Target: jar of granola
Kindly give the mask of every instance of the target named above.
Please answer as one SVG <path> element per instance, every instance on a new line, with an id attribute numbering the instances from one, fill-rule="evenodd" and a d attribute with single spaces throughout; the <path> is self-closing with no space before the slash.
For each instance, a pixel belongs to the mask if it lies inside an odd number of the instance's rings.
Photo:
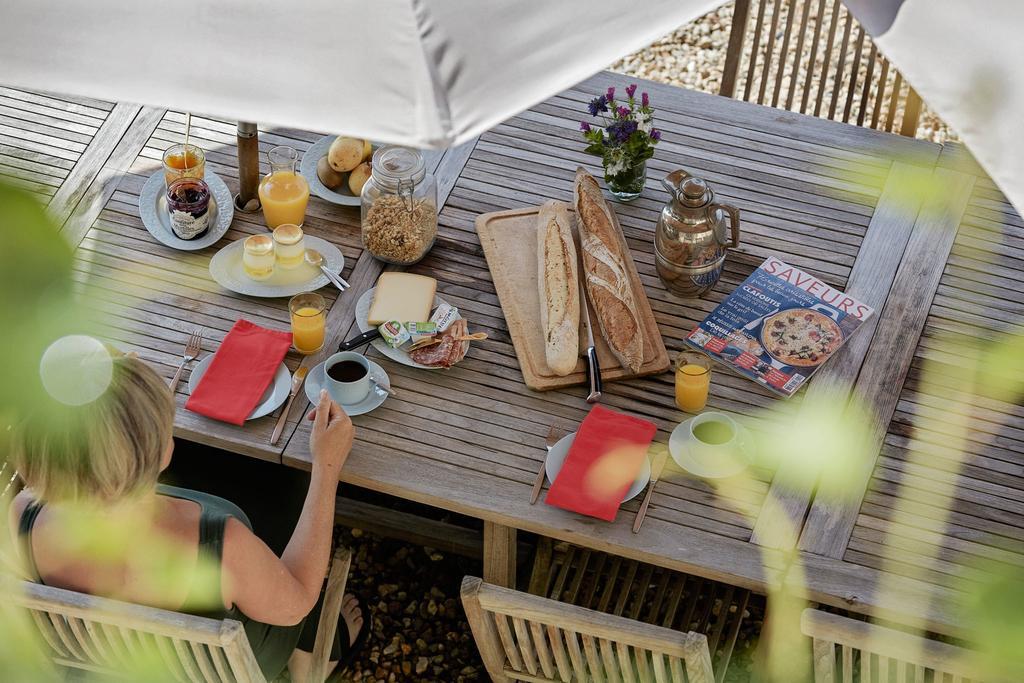
<path id="1" fill-rule="evenodd" d="M 374 152 L 371 164 L 371 178 L 364 184 L 361 194 L 362 242 L 365 248 L 377 259 L 391 264 L 406 265 L 415 263 L 422 259 L 433 245 L 437 232 L 437 188 L 435 178 L 426 171 L 424 159 L 418 150 L 409 147 L 393 146 L 381 146 Z"/>

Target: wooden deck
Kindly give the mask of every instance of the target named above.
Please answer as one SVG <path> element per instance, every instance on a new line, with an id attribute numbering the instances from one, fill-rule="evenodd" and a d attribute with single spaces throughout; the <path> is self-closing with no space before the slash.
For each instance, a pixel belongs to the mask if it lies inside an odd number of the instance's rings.
<path id="1" fill-rule="evenodd" d="M 818 601 L 908 618 L 920 615 L 936 631 L 960 632 L 954 606 L 966 571 L 977 557 L 1023 566 L 1019 496 L 1024 418 L 1019 405 L 991 397 L 974 406 L 965 440 L 971 458 L 962 468 L 950 447 L 947 411 L 957 378 L 928 370 L 927 358 L 954 369 L 937 344 L 944 331 L 983 341 L 999 331 L 1021 329 L 1024 306 L 1016 289 L 1024 261 L 1024 223 L 962 150 L 647 82 L 664 137 L 649 165 L 648 189 L 636 203 L 615 206 L 667 347 L 674 354 L 686 334 L 770 253 L 875 306 L 878 312 L 800 394 L 783 402 L 746 380 L 716 369 L 708 407 L 735 415 L 766 441 L 785 438 L 783 420 L 813 409 L 825 396 L 858 397 L 873 414 L 858 475 L 847 482 L 851 504 L 816 496 L 817 478 L 762 453 L 744 484 L 718 488 L 671 466 L 658 486 L 641 533 L 629 530 L 638 501 L 628 503 L 612 525 L 528 501 L 549 425 L 571 432 L 586 413 L 582 387 L 538 394 L 525 388 L 473 221 L 483 212 L 569 199 L 576 165 L 599 174 L 596 158 L 584 155 L 577 127 L 588 100 L 611 84 L 621 89 L 630 81 L 619 75 L 601 74 L 499 125 L 469 145 L 428 156 L 443 198 L 438 244 L 414 270 L 437 278 L 439 293 L 490 337 L 447 373 L 418 371 L 378 357 L 399 393 L 374 412 L 355 418 L 357 443 L 342 480 L 484 519 L 486 579 L 509 584 L 517 528 L 761 591 L 794 575 L 784 553 L 796 547 L 809 576 L 798 588 Z M 287 330 L 286 301 L 248 298 L 220 290 L 206 268 L 217 247 L 186 254 L 155 243 L 138 218 L 138 194 L 164 148 L 183 139 L 183 113 L 115 105 L 96 124 L 75 160 L 59 156 L 41 197 L 69 197 L 49 204 L 77 249 L 75 275 L 85 304 L 98 315 L 98 331 L 149 360 L 169 379 L 190 331 L 205 326 L 204 352 L 212 352 L 237 318 Z M 721 283 L 702 300 L 677 300 L 665 294 L 653 265 L 653 226 L 666 197 L 659 179 L 679 166 L 707 179 L 720 199 L 742 208 L 741 248 L 731 253 Z M 354 302 L 383 269 L 360 245 L 358 210 L 312 199 L 306 229 L 340 246 L 352 291 L 339 297 L 326 288 L 330 348 L 354 332 Z M 234 428 L 179 409 L 175 426 L 177 435 L 298 468 L 310 465 L 303 401 L 297 401 L 280 445 L 269 447 L 270 416 Z M 653 420 L 661 442 L 686 415 L 675 409 L 671 374 L 606 384 L 605 404 Z M 208 166 L 236 190 L 234 123 L 193 116 L 192 138 L 207 151 Z M 37 137 L 36 124 L 0 129 L 0 173 L 34 183 L 19 155 Z M 283 143 L 305 150 L 319 135 L 275 128 L 261 133 L 261 150 Z M 261 216 L 237 213 L 231 229 L 220 245 L 264 229 Z M 329 351 L 305 358 L 289 354 L 288 368 L 319 363 Z M 938 509 L 948 493 L 958 506 L 947 521 Z M 901 593 L 889 601 L 879 588 L 889 577 Z M 885 543 L 896 543 L 902 556 L 888 560 Z M 176 397 L 180 408 L 188 393 L 183 380 Z M 909 503 L 896 512 L 895 491 Z"/>

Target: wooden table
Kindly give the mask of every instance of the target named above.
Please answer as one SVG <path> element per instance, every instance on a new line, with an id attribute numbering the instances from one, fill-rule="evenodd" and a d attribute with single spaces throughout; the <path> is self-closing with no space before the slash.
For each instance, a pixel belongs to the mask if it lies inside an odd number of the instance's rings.
<path id="1" fill-rule="evenodd" d="M 966 596 L 983 582 L 1007 570 L 1019 573 L 1024 563 L 1024 413 L 1019 394 L 999 392 L 996 377 L 1024 383 L 1019 363 L 1020 343 L 1016 347 L 1017 367 L 1004 363 L 973 385 L 972 359 L 988 346 L 1024 334 L 1024 220 L 961 145 L 946 145 L 938 161 L 936 176 L 946 182 L 948 193 L 923 207 L 920 222 L 932 229 L 913 236 L 891 296 L 897 295 L 910 329 L 875 339 L 879 357 L 857 387 L 884 389 L 873 394 L 874 428 L 861 467 L 842 483 L 850 501 L 843 506 L 824 493 L 836 484 L 824 479 L 798 541 L 807 571 L 807 590 L 810 597 L 855 610 L 879 612 L 903 621 L 914 620 L 938 631 L 970 637 L 970 623 L 958 612 Z"/>
<path id="2" fill-rule="evenodd" d="M 938 277 L 971 192 L 960 182 L 977 176 L 950 164 L 940 146 L 645 81 L 665 136 L 649 166 L 647 190 L 637 202 L 615 206 L 670 354 L 680 349 L 683 337 L 770 253 L 875 306 L 879 311 L 797 397 L 782 402 L 755 384 L 724 371 L 715 372 L 709 407 L 735 414 L 765 439 L 777 438 L 780 421 L 813 409 L 825 396 L 858 394 L 874 411 L 879 435 L 909 402 L 894 400 L 892 388 L 915 372 L 914 350 L 934 294 L 944 312 L 968 268 L 951 260 L 952 280 Z M 631 81 L 605 72 L 499 125 L 471 144 L 430 157 L 443 197 L 438 244 L 413 271 L 438 278 L 438 291 L 490 338 L 475 345 L 462 363 L 448 372 L 417 371 L 378 357 L 400 394 L 372 413 L 355 418 L 358 441 L 343 473 L 344 481 L 484 519 L 486 579 L 509 585 L 513 579 L 516 528 L 762 591 L 784 583 L 805 516 L 830 518 L 838 512 L 815 504 L 816 476 L 794 477 L 794 465 L 777 462 L 765 450 L 740 486 L 714 487 L 671 466 L 657 489 L 641 533 L 629 531 L 638 501 L 629 502 L 611 525 L 529 501 L 531 484 L 544 456 L 544 437 L 550 425 L 573 431 L 587 411 L 582 387 L 539 394 L 525 388 L 473 222 L 483 212 L 538 204 L 548 198 L 568 200 L 577 164 L 599 175 L 598 159 L 583 154 L 578 128 L 587 100 L 614 84 L 620 91 Z M 65 224 L 65 233 L 78 247 L 75 275 L 87 304 L 103 315 L 101 332 L 138 351 L 170 378 L 189 331 L 201 325 L 207 329 L 204 350 L 212 352 L 238 316 L 286 330 L 286 302 L 249 298 L 222 291 L 205 270 L 215 248 L 184 254 L 155 243 L 138 219 L 137 196 L 166 146 L 183 139 L 183 114 L 142 108 L 113 150 L 104 170 L 123 175 L 115 186 L 102 176 L 93 181 L 92 196 Z M 655 219 L 667 197 L 658 181 L 679 166 L 707 179 L 721 199 L 742 209 L 742 246 L 730 254 L 721 282 L 705 299 L 682 301 L 668 296 L 654 272 L 652 239 Z M 353 291 L 333 300 L 328 323 L 332 346 L 354 331 L 353 311 L 358 294 L 373 284 L 383 267 L 360 248 L 358 211 L 313 200 L 310 205 L 307 230 L 341 247 Z M 310 466 L 304 402 L 292 410 L 286 435 L 277 448 L 267 444 L 273 422 L 268 416 L 238 429 L 178 410 L 177 435 L 292 466 Z M 807 589 L 818 600 L 869 610 L 878 606 L 872 598 L 849 600 L 851 589 L 861 595 L 880 571 L 868 565 L 849 568 L 863 556 L 831 557 L 811 543 L 797 556 L 824 568 Z M 661 441 L 686 416 L 674 407 L 672 375 L 606 384 L 605 404 L 653 420 Z M 193 116 L 192 137 L 207 151 L 207 164 L 236 189 L 234 124 Z M 277 128 L 261 135 L 261 150 L 280 143 L 306 149 L 318 135 Z M 264 229 L 260 215 L 238 214 L 223 244 Z M 934 180 L 947 190 L 928 199 L 907 190 Z M 307 358 L 289 355 L 289 369 L 322 361 L 329 351 Z M 854 538 L 872 537 L 871 527 L 859 514 Z M 866 475 L 863 489 L 885 491 Z M 984 215 L 994 200 L 989 192 L 978 211 Z M 185 398 L 184 381 L 176 396 L 180 407 Z M 890 430 L 899 447 L 899 427 Z"/>

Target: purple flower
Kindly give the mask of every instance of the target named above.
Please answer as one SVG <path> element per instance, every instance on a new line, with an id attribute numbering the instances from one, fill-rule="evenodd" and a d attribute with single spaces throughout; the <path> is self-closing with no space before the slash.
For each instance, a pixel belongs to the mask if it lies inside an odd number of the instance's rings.
<path id="1" fill-rule="evenodd" d="M 628 97 L 632 99 L 637 88 L 637 84 L 632 84 L 626 87 L 627 98 Z"/>
<path id="2" fill-rule="evenodd" d="M 600 112 L 608 112 L 608 100 L 602 95 L 591 100 L 588 104 L 588 109 L 591 115 L 595 116 Z"/>
<path id="3" fill-rule="evenodd" d="M 607 89 L 606 98 L 609 102 L 610 101 L 614 100 L 615 93 L 615 89 L 614 87 L 610 87 Z"/>
<path id="4" fill-rule="evenodd" d="M 617 108 L 617 112 L 620 118 L 625 119 L 629 116 L 630 112 L 626 107 L 621 106 Z"/>
<path id="5" fill-rule="evenodd" d="M 645 107 L 649 106 L 649 98 L 647 93 L 642 91 L 641 96 L 641 102 L 643 107 Z"/>
<path id="6" fill-rule="evenodd" d="M 636 121 L 618 120 L 607 127 L 607 131 L 611 139 L 618 144 L 624 144 L 637 129 L 637 125 Z"/>
<path id="7" fill-rule="evenodd" d="M 661 131 L 657 129 L 651 129 L 649 135 L 652 140 L 656 141 L 660 141 L 661 137 Z"/>
<path id="8" fill-rule="evenodd" d="M 589 123 L 584 121 L 580 123 L 580 130 L 584 132 L 589 132 L 591 131 L 591 127 Z"/>

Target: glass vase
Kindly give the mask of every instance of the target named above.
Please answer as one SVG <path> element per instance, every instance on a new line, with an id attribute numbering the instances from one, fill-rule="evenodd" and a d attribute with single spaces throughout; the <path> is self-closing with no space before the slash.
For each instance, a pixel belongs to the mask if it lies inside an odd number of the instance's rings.
<path id="1" fill-rule="evenodd" d="M 635 163 L 624 170 L 614 175 L 610 175 L 606 164 L 604 179 L 611 194 L 620 202 L 628 202 L 634 200 L 640 196 L 643 190 L 646 178 L 646 159 Z"/>

